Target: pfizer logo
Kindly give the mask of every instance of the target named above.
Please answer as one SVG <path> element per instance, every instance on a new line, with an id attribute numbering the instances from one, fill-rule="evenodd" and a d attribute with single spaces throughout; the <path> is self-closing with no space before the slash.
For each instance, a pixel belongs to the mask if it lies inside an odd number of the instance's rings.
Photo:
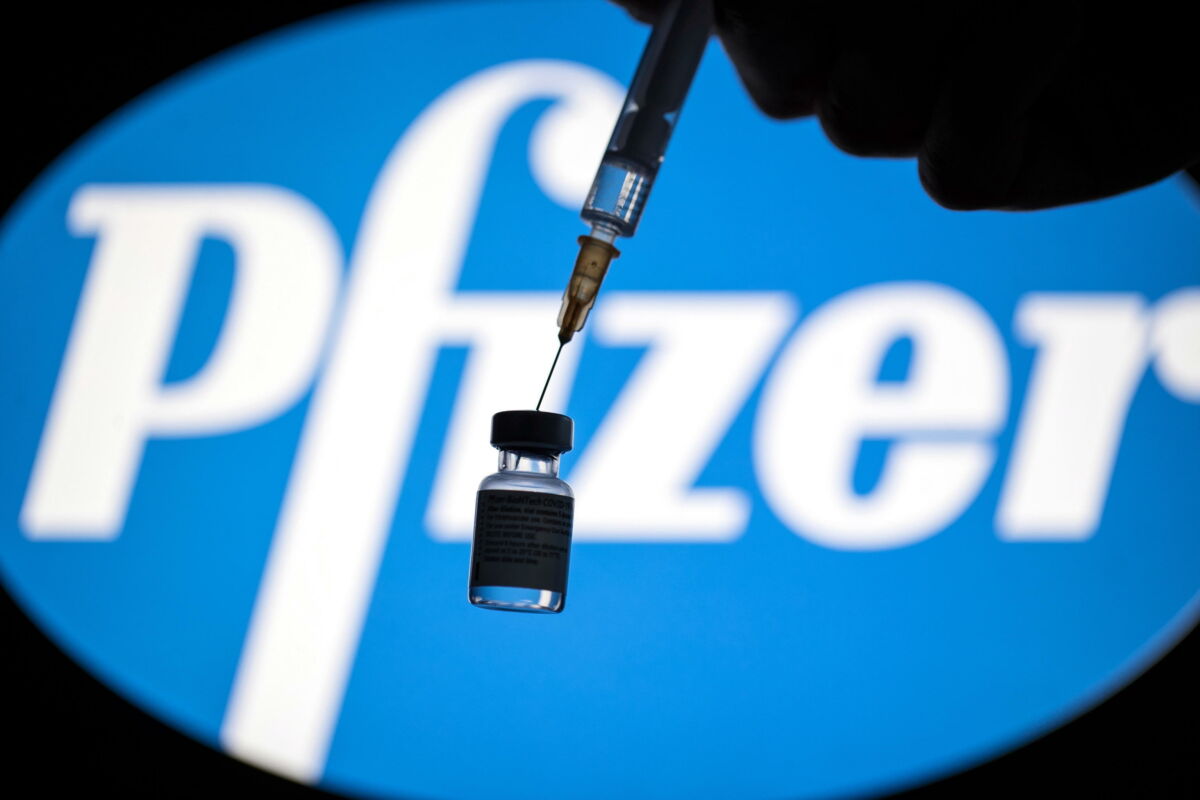
<path id="1" fill-rule="evenodd" d="M 46 172 L 5 219 L 0 234 L 0 364 L 11 386 L 0 398 L 0 559 L 5 585 L 60 646 L 123 696 L 214 748 L 294 779 L 355 795 L 444 797 L 624 797 L 633 780 L 645 796 L 819 797 L 889 791 L 980 762 L 1080 713 L 1135 676 L 1194 622 L 1200 578 L 1200 349 L 1200 206 L 1174 179 L 1107 201 L 1035 214 L 948 213 L 923 196 L 910 162 L 866 162 L 837 153 L 812 123 L 774 124 L 752 109 L 719 47 L 710 46 L 638 236 L 625 246 L 585 332 L 565 350 L 545 406 L 576 418 L 577 448 L 563 462 L 577 498 L 570 609 L 556 618 L 481 613 L 464 599 L 475 485 L 495 467 L 487 426 L 494 410 L 532 407 L 554 349 L 558 302 L 582 227 L 576 215 L 646 32 L 607 5 L 458 3 L 358 10 L 265 38 L 174 79 L 100 125 Z M 608 45 L 580 51 L 578 30 Z"/>

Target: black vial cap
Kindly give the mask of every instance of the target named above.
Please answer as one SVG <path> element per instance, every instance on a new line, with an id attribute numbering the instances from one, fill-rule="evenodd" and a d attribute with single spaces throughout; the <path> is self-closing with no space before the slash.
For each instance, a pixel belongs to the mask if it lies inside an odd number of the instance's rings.
<path id="1" fill-rule="evenodd" d="M 573 448 L 573 420 L 567 416 L 553 413 L 528 410 L 500 411 L 493 416 L 491 442 L 494 447 L 506 450 L 523 450 L 542 454 L 557 455 Z"/>

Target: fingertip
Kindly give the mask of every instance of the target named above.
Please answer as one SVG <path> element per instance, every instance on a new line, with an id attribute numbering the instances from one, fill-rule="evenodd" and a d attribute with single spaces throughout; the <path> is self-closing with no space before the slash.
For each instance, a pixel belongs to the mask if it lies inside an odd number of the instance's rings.
<path id="1" fill-rule="evenodd" d="M 1004 208 L 1007 202 L 1007 183 L 967 162 L 954 158 L 941 158 L 925 149 L 918 155 L 918 175 L 922 186 L 928 196 L 941 207 L 954 211 L 973 211 Z"/>
<path id="2" fill-rule="evenodd" d="M 620 6 L 633 18 L 637 21 L 646 24 L 653 24 L 658 18 L 667 0 L 612 0 Z"/>
<path id="3" fill-rule="evenodd" d="M 951 210 L 1001 209 L 1009 207 L 1014 186 L 1021 172 L 1029 136 L 1029 120 L 999 114 L 983 122 L 969 115 L 951 113 L 946 103 L 935 115 L 918 154 L 919 177 L 926 193 L 940 205 Z"/>
<path id="4" fill-rule="evenodd" d="M 715 27 L 723 49 L 735 68 L 740 81 L 756 107 L 770 119 L 784 121 L 815 114 L 817 89 L 824 83 L 824 63 L 827 59 L 819 24 L 806 15 L 784 5 L 767 2 L 745 3 L 717 0 L 715 7 Z"/>
<path id="5" fill-rule="evenodd" d="M 754 87 L 750 84 L 746 84 L 747 91 L 757 108 L 766 116 L 777 121 L 787 121 L 815 114 L 815 105 L 811 98 L 799 96 L 789 96 L 785 94 Z"/>
<path id="6" fill-rule="evenodd" d="M 825 134 L 834 145 L 844 152 L 857 157 L 887 157 L 891 158 L 910 157 L 917 153 L 923 140 L 924 126 L 917 122 L 898 119 L 859 120 L 832 107 L 827 102 L 818 105 L 817 114 Z"/>

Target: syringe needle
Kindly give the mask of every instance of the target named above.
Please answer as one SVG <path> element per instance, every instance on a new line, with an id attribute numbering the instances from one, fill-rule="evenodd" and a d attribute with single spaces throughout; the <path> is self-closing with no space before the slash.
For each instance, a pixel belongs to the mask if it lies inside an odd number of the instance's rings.
<path id="1" fill-rule="evenodd" d="M 563 347 L 584 326 L 612 260 L 621 254 L 613 244 L 617 237 L 633 237 L 685 98 L 711 34 L 713 25 L 713 0 L 667 0 L 643 52 L 622 109 L 581 210 L 581 218 L 592 227 L 589 235 L 578 237 L 580 248 L 557 318 L 559 347 L 535 409 L 539 410 Z"/>
<path id="2" fill-rule="evenodd" d="M 579 215 L 591 228 L 590 235 L 579 237 L 580 250 L 558 315 L 559 341 L 566 343 L 584 326 L 610 264 L 620 253 L 613 244 L 617 237 L 629 238 L 634 235 L 685 99 L 713 29 L 713 0 L 668 0 L 660 5 L 661 11 L 641 57 L 624 104 Z"/>
<path id="3" fill-rule="evenodd" d="M 580 249 L 557 318 L 560 344 L 569 342 L 577 331 L 581 330 L 588 315 L 596 300 L 598 291 L 613 259 L 621 254 L 611 243 L 592 236 L 579 236 Z"/>
<path id="4" fill-rule="evenodd" d="M 542 403 L 550 381 L 566 341 L 560 343 L 538 400 L 535 411 L 540 411 L 540 407 Z"/>

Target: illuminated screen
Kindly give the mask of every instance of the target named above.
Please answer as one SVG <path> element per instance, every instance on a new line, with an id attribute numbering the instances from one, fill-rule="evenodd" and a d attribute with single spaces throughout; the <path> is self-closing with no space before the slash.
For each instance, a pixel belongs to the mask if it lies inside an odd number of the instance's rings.
<path id="1" fill-rule="evenodd" d="M 813 121 L 774 123 L 753 109 L 719 45 L 710 45 L 637 236 L 622 246 L 588 326 L 564 352 L 544 407 L 576 419 L 576 447 L 562 462 L 577 499 L 567 607 L 559 616 L 499 614 L 470 607 L 465 589 L 476 486 L 497 464 L 488 436 L 492 412 L 533 406 L 556 345 L 555 316 L 576 248 L 580 208 L 647 31 L 607 3 L 377 5 L 312 21 L 233 50 L 167 83 L 108 119 L 53 165 L 16 205 L 0 231 L 0 369 L 0 555 L 5 583 L 37 623 L 86 668 L 138 705 L 215 748 L 292 778 L 350 793 L 438 798 L 813 797 L 898 789 L 987 759 L 1075 716 L 1133 678 L 1194 622 L 1200 577 L 1200 267 L 1200 204 L 1176 178 L 1112 200 L 1032 214 L 946 212 L 922 194 L 912 161 L 867 161 L 838 153 Z"/>

